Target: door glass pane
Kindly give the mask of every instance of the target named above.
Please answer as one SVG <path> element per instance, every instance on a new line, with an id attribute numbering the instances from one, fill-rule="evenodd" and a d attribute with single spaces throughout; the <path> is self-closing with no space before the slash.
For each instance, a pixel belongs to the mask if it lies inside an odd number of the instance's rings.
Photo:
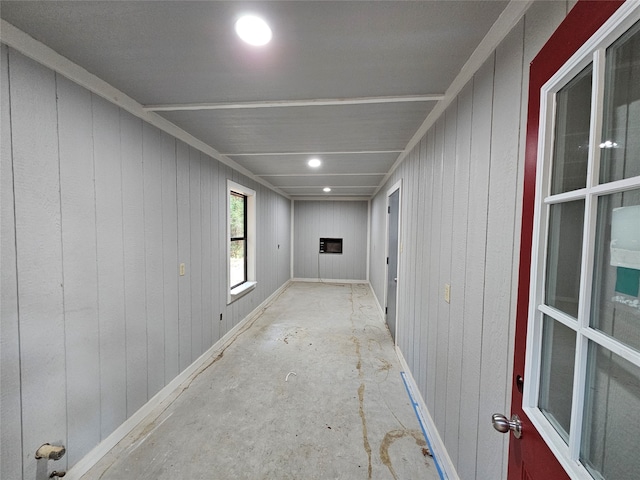
<path id="1" fill-rule="evenodd" d="M 594 266 L 593 288 L 590 326 L 596 328 L 630 346 L 640 351 L 640 188 L 620 193 L 599 197 L 598 202 L 598 214 L 596 230 L 596 248 Z"/>
<path id="2" fill-rule="evenodd" d="M 589 149 L 592 70 L 591 64 L 556 94 L 556 111 L 554 145 L 552 178 L 551 183 L 551 194 L 557 194 L 586 187 L 587 166 Z"/>
<path id="3" fill-rule="evenodd" d="M 575 356 L 576 334 L 573 330 L 545 315 L 544 315 L 541 372 L 541 377 L 538 406 L 567 443 L 569 434 L 572 400 Z"/>
<path id="4" fill-rule="evenodd" d="M 604 183 L 640 175 L 640 22 L 639 22 L 607 49 L 604 114 L 601 149 L 600 182 Z"/>
<path id="5" fill-rule="evenodd" d="M 640 471 L 640 456 L 638 449 L 640 442 L 640 369 L 634 365 L 600 346 L 589 343 L 588 374 L 586 389 L 586 400 L 583 424 L 583 436 L 581 448 L 581 459 L 595 478 L 618 479 L 637 479 Z"/>
<path id="6" fill-rule="evenodd" d="M 231 243 L 230 268 L 230 283 L 232 288 L 246 281 L 245 275 L 246 251 L 245 253 L 246 242 L 243 240 L 233 240 Z"/>
<path id="7" fill-rule="evenodd" d="M 545 282 L 546 304 L 577 318 L 581 267 L 582 240 L 584 217 L 584 200 L 551 205 L 549 215 L 549 230 L 546 277 Z"/>

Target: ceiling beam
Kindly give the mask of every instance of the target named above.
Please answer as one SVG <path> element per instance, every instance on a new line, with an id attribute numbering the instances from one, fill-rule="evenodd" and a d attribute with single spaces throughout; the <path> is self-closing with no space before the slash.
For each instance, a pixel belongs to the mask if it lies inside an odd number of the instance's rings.
<path id="1" fill-rule="evenodd" d="M 359 195 L 355 196 L 348 196 L 342 195 L 338 196 L 324 195 L 321 196 L 317 195 L 306 195 L 294 194 L 296 195 L 291 195 L 291 199 L 295 201 L 360 201 L 369 201 L 371 197 Z"/>
<path id="2" fill-rule="evenodd" d="M 362 150 L 364 151 L 318 151 L 296 152 L 266 152 L 244 153 L 240 152 L 236 153 L 223 153 L 229 157 L 252 156 L 282 156 L 305 155 L 346 155 L 375 154 L 400 153 L 405 150 L 381 150 L 377 151 L 373 150 L 368 151 Z"/>
<path id="3" fill-rule="evenodd" d="M 386 175 L 386 172 L 381 172 L 377 173 L 293 173 L 271 174 L 258 174 L 258 176 L 263 177 L 317 177 L 340 176 L 356 176 L 360 177 L 367 176 L 382 176 Z"/>
<path id="4" fill-rule="evenodd" d="M 168 111 L 182 111 L 215 110 L 248 109 L 269 108 L 307 107 L 326 106 L 337 106 L 371 104 L 397 103 L 416 102 L 436 102 L 444 99 L 444 94 L 431 94 L 427 95 L 399 96 L 362 97 L 327 99 L 289 100 L 263 101 L 253 102 L 223 103 L 198 103 L 180 104 L 148 105 L 143 108 L 148 112 Z"/>

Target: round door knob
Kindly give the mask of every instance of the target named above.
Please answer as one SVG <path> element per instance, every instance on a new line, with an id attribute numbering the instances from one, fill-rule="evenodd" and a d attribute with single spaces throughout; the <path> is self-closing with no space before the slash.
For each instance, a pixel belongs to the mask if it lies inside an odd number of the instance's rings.
<path id="1" fill-rule="evenodd" d="M 520 438 L 522 434 L 522 424 L 519 418 L 516 414 L 512 415 L 511 419 L 508 419 L 505 415 L 496 413 L 492 415 L 492 422 L 494 429 L 502 433 L 507 433 L 511 430 L 516 438 Z"/>

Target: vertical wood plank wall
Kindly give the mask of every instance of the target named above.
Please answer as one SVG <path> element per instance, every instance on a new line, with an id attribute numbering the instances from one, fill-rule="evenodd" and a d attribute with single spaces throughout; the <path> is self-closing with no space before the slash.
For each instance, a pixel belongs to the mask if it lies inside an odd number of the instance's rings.
<path id="1" fill-rule="evenodd" d="M 94 413 L 100 410 L 101 391 L 100 386 L 100 367 L 96 221 L 94 187 L 94 163 L 83 160 L 93 156 L 93 128 L 91 98 L 89 92 L 63 78 L 58 78 L 58 108 L 60 148 L 60 182 L 62 218 L 64 287 L 66 317 L 65 321 L 67 369 L 67 377 L 77 380 L 67 384 L 67 409 L 79 413 L 68 419 L 69 463 L 79 460 L 78 452 L 84 444 L 95 444 L 100 441 L 100 417 Z"/>
<path id="2" fill-rule="evenodd" d="M 66 444 L 68 454 L 55 465 L 59 471 L 72 466 L 289 279 L 291 251 L 291 201 L 247 178 L 3 45 L 0 58 L 2 203 L 2 333 L 1 338 L 2 478 L 36 478 L 35 450 L 44 442 Z M 226 305 L 226 181 L 228 177 L 257 191 L 257 289 L 231 305 Z M 179 276 L 179 263 L 185 263 L 186 275 Z"/>
<path id="3" fill-rule="evenodd" d="M 313 279 L 366 280 L 367 250 L 367 229 L 368 201 L 296 201 L 294 207 L 294 278 Z M 343 254 L 319 254 L 319 241 L 320 237 L 343 238 Z"/>
<path id="4" fill-rule="evenodd" d="M 460 479 L 505 479 L 508 439 L 491 428 L 491 413 L 510 413 L 512 338 L 514 332 L 524 149 L 529 64 L 575 2 L 536 2 L 454 100 L 420 142 L 394 172 L 372 201 L 370 281 L 380 304 L 384 307 L 386 193 L 391 185 L 402 180 L 401 253 L 398 294 L 398 345 L 409 366 Z M 451 284 L 451 303 L 444 302 L 444 285 Z"/>
<path id="5" fill-rule="evenodd" d="M 0 458 L 2 458 L 2 475 L 8 478 L 22 478 L 22 455 L 21 402 L 20 373 L 17 361 L 20 357 L 17 279 L 15 241 L 14 193 L 13 168 L 11 158 L 12 149 L 9 108 L 10 100 L 8 77 L 8 66 L 7 49 L 3 44 L 0 48 L 0 102 L 2 106 L 0 121 L 0 191 L 1 195 L 0 204 L 1 209 L 0 254 L 0 333 L 0 423 L 2 430 L 2 439 L 7 438 L 11 440 L 0 442 Z M 3 459 L 17 459 L 9 463 Z"/>

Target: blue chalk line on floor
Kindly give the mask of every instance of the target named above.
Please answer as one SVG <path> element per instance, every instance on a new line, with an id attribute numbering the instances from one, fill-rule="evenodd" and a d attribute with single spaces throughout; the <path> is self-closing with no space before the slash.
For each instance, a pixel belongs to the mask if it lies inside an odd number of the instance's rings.
<path id="1" fill-rule="evenodd" d="M 415 400 L 414 396 L 408 383 L 405 372 L 400 372 L 406 390 L 408 394 L 413 407 L 415 413 L 428 446 L 430 452 L 431 452 L 434 463 L 441 480 L 447 480 L 448 478 L 444 471 L 442 469 L 439 463 L 435 452 L 433 448 L 428 435 L 421 415 L 419 409 L 419 404 Z"/>

